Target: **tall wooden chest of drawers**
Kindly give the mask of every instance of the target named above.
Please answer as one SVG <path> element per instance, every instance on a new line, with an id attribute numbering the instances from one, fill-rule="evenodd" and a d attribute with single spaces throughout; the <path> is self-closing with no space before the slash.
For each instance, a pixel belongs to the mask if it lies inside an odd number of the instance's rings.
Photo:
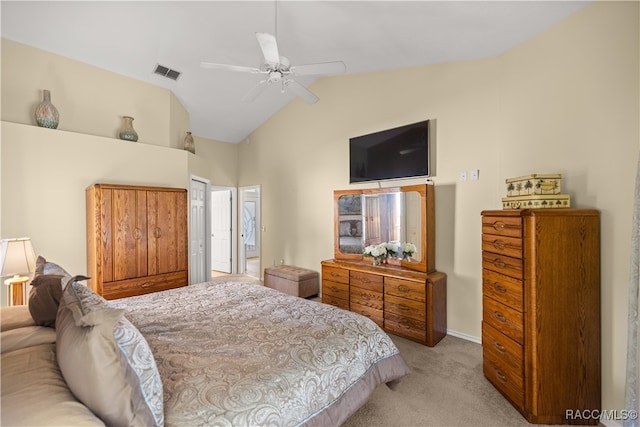
<path id="1" fill-rule="evenodd" d="M 446 274 L 439 272 L 423 273 L 393 265 L 373 266 L 367 262 L 327 260 L 322 262 L 322 302 L 361 314 L 369 318 L 388 332 L 419 342 L 428 346 L 435 346 L 446 334 Z"/>
<path id="2" fill-rule="evenodd" d="M 482 324 L 483 370 L 486 377 L 532 423 L 555 424 L 598 424 L 598 419 L 573 419 L 567 414 L 601 409 L 600 390 L 601 381 L 600 356 L 600 239 L 598 211 L 583 209 L 531 209 L 531 210 L 482 211 L 483 320 Z"/>

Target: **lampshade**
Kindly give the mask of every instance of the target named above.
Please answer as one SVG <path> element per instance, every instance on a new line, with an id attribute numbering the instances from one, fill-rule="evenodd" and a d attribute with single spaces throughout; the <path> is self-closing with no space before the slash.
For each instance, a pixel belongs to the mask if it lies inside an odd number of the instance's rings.
<path id="1" fill-rule="evenodd" d="M 0 277 L 12 275 L 28 274 L 35 271 L 36 257 L 31 243 L 30 238 L 18 238 L 14 239 L 6 239 L 0 240 Z"/>

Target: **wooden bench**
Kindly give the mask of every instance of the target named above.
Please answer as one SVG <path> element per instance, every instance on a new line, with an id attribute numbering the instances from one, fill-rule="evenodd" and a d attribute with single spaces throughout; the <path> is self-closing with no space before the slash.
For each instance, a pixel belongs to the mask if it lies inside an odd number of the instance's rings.
<path id="1" fill-rule="evenodd" d="M 278 290 L 287 294 L 304 298 L 313 296 L 319 294 L 319 274 L 315 271 L 298 267 L 286 265 L 280 265 L 276 266 L 265 268 L 264 279 L 265 286 Z"/>

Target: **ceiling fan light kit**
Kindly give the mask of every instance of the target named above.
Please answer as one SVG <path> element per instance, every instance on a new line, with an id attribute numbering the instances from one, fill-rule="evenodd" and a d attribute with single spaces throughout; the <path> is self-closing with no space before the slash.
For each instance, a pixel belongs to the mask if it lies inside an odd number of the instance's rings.
<path id="1" fill-rule="evenodd" d="M 340 74 L 346 72 L 346 66 L 343 61 L 338 61 L 291 66 L 291 62 L 287 57 L 281 56 L 278 49 L 276 37 L 268 33 L 256 33 L 256 37 L 262 51 L 264 62 L 259 68 L 225 64 L 202 62 L 200 67 L 211 69 L 221 69 L 231 71 L 266 75 L 265 79 L 260 81 L 243 99 L 248 102 L 252 102 L 259 97 L 267 86 L 276 83 L 281 83 L 281 93 L 288 89 L 308 103 L 314 103 L 320 100 L 317 96 L 301 84 L 293 79 L 294 76 L 328 75 Z"/>

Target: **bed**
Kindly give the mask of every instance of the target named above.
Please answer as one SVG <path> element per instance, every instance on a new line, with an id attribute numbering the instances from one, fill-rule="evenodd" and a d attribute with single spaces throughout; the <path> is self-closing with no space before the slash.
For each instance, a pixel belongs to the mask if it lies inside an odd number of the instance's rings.
<path id="1" fill-rule="evenodd" d="M 55 329 L 34 324 L 26 307 L 2 308 L 2 425 L 52 425 L 56 423 L 71 425 L 164 425 L 171 426 L 340 425 L 363 404 L 378 384 L 395 385 L 409 370 L 391 339 L 378 326 L 363 316 L 314 301 L 291 296 L 255 283 L 240 281 L 209 282 L 171 290 L 106 302 L 77 280 L 62 276 L 60 285 L 65 287 L 58 309 Z M 51 378 L 40 384 L 37 378 Z"/>

